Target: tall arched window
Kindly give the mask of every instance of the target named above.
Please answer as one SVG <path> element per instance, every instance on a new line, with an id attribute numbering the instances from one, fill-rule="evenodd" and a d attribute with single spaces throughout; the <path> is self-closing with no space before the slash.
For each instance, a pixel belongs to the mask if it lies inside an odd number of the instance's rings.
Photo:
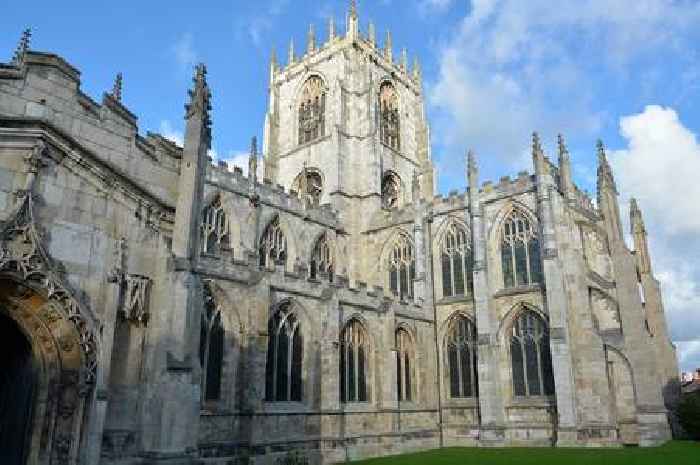
<path id="1" fill-rule="evenodd" d="M 345 327 L 341 335 L 340 348 L 340 377 L 341 401 L 346 402 L 363 402 L 368 400 L 367 378 L 368 372 L 368 342 L 365 330 L 359 321 L 355 320 L 351 320 Z"/>
<path id="2" fill-rule="evenodd" d="M 380 134 L 382 143 L 390 147 L 395 150 L 400 150 L 400 127 L 399 102 L 398 95 L 392 83 L 386 82 L 381 85 L 379 97 L 380 113 Z"/>
<path id="3" fill-rule="evenodd" d="M 325 276 L 329 281 L 333 282 L 334 264 L 334 256 L 332 243 L 328 238 L 326 234 L 323 234 L 316 243 L 313 250 L 311 259 L 309 263 L 309 272 L 310 278 L 315 279 L 321 276 Z"/>
<path id="4" fill-rule="evenodd" d="M 400 206 L 401 186 L 401 181 L 398 175 L 392 172 L 387 172 L 382 179 L 381 187 L 382 191 L 382 204 L 384 208 L 396 208 Z"/>
<path id="5" fill-rule="evenodd" d="M 228 221 L 221 202 L 221 197 L 217 196 L 212 203 L 204 208 L 202 213 L 201 234 L 202 232 L 201 248 L 201 252 L 205 254 L 218 254 L 223 250 L 228 250 L 230 247 L 230 234 Z"/>
<path id="6" fill-rule="evenodd" d="M 291 310 L 289 303 L 282 303 L 269 321 L 268 328 L 268 342 L 266 372 L 266 401 L 302 401 L 302 371 L 303 341 L 299 322 L 296 316 Z"/>
<path id="7" fill-rule="evenodd" d="M 441 260 L 443 291 L 445 297 L 471 294 L 473 287 L 473 268 L 472 255 L 466 230 L 453 222 L 446 229 L 441 246 Z"/>
<path id="8" fill-rule="evenodd" d="M 537 230 L 531 224 L 527 217 L 517 210 L 513 210 L 504 222 L 501 246 L 502 269 L 505 288 L 530 285 L 542 282 L 542 273 L 539 242 Z"/>
<path id="9" fill-rule="evenodd" d="M 224 330 L 221 319 L 221 313 L 212 295 L 209 283 L 204 284 L 204 307 L 202 312 L 201 323 L 199 356 L 202 369 L 201 384 L 202 400 L 208 401 L 220 399 L 221 393 L 222 369 L 224 351 Z"/>
<path id="10" fill-rule="evenodd" d="M 537 396 L 554 394 L 554 384 L 551 355 L 549 344 L 549 334 L 546 322 L 535 312 L 528 310 L 519 315 L 513 326 L 511 340 L 511 354 L 514 396 Z"/>
<path id="11" fill-rule="evenodd" d="M 415 278 L 415 260 L 413 244 L 405 234 L 399 234 L 396 238 L 389 253 L 387 266 L 389 271 L 389 285 L 391 292 L 402 300 L 409 300 L 413 298 L 413 282 Z"/>
<path id="12" fill-rule="evenodd" d="M 314 207 L 320 204 L 323 187 L 323 183 L 321 174 L 316 168 L 304 168 L 292 184 L 292 189 L 298 192 L 300 197 L 305 203 L 306 207 Z"/>
<path id="13" fill-rule="evenodd" d="M 259 265 L 265 267 L 269 267 L 279 263 L 285 263 L 287 258 L 287 246 L 286 239 L 279 223 L 279 218 L 275 218 L 268 226 L 261 238 L 259 252 Z"/>
<path id="14" fill-rule="evenodd" d="M 299 144 L 307 143 L 325 135 L 325 102 L 326 96 L 324 84 L 320 77 L 316 76 L 312 76 L 306 82 L 302 91 L 298 112 L 299 126 Z"/>
<path id="15" fill-rule="evenodd" d="M 450 380 L 450 394 L 452 398 L 473 397 L 478 397 L 477 366 L 477 349 L 476 328 L 472 321 L 462 315 L 458 315 L 450 324 L 447 340 L 447 357 Z"/>
<path id="16" fill-rule="evenodd" d="M 412 342 L 409 334 L 407 330 L 403 328 L 399 328 L 396 332 L 395 336 L 396 340 L 397 360 L 397 392 L 399 401 L 411 401 L 413 397 L 413 352 Z"/>

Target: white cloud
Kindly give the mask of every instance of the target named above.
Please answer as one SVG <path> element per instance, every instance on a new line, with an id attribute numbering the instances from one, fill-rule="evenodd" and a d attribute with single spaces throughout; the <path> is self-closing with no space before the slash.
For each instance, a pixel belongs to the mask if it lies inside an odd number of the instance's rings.
<path id="1" fill-rule="evenodd" d="M 184 143 L 184 134 L 182 130 L 176 129 L 174 128 L 169 120 L 162 120 L 160 124 L 159 133 L 165 138 L 170 140 L 178 145 L 182 147 Z"/>
<path id="2" fill-rule="evenodd" d="M 266 9 L 262 10 L 260 15 L 248 19 L 245 24 L 247 33 L 256 47 L 261 47 L 266 45 L 265 37 L 273 28 L 276 19 L 280 17 L 285 12 L 290 0 L 273 0 Z"/>
<path id="3" fill-rule="evenodd" d="M 195 65 L 198 60 L 198 55 L 194 48 L 193 41 L 193 37 L 191 33 L 185 33 L 176 41 L 172 48 L 172 51 L 179 65 L 184 68 L 190 69 Z"/>
<path id="4" fill-rule="evenodd" d="M 248 176 L 249 152 L 245 151 L 232 151 L 224 158 L 221 159 L 227 162 L 230 170 L 233 170 L 234 166 L 238 166 L 242 169 L 244 176 Z M 258 162 L 258 167 L 257 172 L 258 179 L 263 179 L 263 159 L 259 157 Z"/>
<path id="5" fill-rule="evenodd" d="M 633 193 L 644 206 L 646 212 L 668 234 L 700 233 L 700 183 L 697 178 L 700 173 L 700 146 L 695 135 L 680 122 L 677 113 L 672 109 L 653 105 L 646 107 L 642 113 L 622 118 L 620 124 L 621 135 L 628 141 L 628 148 L 611 154 L 617 177 L 627 192 Z"/>
<path id="6" fill-rule="evenodd" d="M 439 51 L 439 69 L 437 79 L 428 83 L 429 102 L 436 111 L 435 137 L 448 145 L 475 147 L 479 153 L 507 160 L 517 158 L 523 148 L 528 146 L 529 135 L 535 128 L 544 134 L 571 133 L 583 138 L 596 136 L 608 118 L 604 106 L 597 101 L 604 92 L 611 76 L 616 76 L 621 80 L 632 79 L 630 64 L 661 55 L 681 57 L 695 46 L 692 38 L 700 13 L 700 4 L 667 0 L 560 0 L 555 6 L 550 0 L 473 0 L 469 12 Z"/>
<path id="7" fill-rule="evenodd" d="M 684 126 L 674 109 L 652 105 L 645 108 L 643 112 L 620 118 L 620 133 L 626 141 L 627 149 L 609 152 L 609 156 L 621 195 L 621 206 L 625 208 L 630 196 L 637 197 L 642 209 L 649 236 L 653 268 L 662 288 L 663 298 L 672 339 L 677 345 L 681 368 L 687 371 L 700 365 L 700 239 L 700 184 L 696 181 L 700 170 L 700 145 L 695 134 Z"/>

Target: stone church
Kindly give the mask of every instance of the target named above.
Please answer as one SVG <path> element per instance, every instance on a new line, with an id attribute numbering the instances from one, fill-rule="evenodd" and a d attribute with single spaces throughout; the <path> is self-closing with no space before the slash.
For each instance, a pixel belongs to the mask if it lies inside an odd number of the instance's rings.
<path id="1" fill-rule="evenodd" d="M 616 185 L 602 142 L 598 144 L 597 195 L 595 201 L 573 183 L 569 153 L 560 135 L 556 157 L 547 157 L 536 134 L 532 138 L 532 172 L 482 183 L 475 154 L 466 156 L 465 190 L 437 197 L 420 67 L 408 64 L 406 51 L 395 58 L 389 34 L 380 47 L 372 23 L 362 33 L 354 1 L 341 34 L 331 21 L 326 40 L 320 45 L 311 28 L 303 57 L 291 47 L 284 67 L 273 58 L 269 71 L 269 96 L 260 154 L 253 140 L 247 172 L 210 159 L 212 100 L 204 65 L 197 66 L 184 114 L 186 130 L 182 147 L 158 134 L 140 132 L 136 115 L 121 102 L 122 76 L 99 102 L 82 92 L 80 71 L 57 54 L 31 50 L 27 31 L 10 62 L 0 64 L 0 359 L 0 462 L 7 465 L 88 464 L 322 464 L 445 446 L 653 446 L 671 438 L 670 412 L 677 395 L 679 369 L 668 333 L 658 280 L 654 277 L 641 210 L 634 200 L 629 209 L 633 250 L 626 245 Z"/>

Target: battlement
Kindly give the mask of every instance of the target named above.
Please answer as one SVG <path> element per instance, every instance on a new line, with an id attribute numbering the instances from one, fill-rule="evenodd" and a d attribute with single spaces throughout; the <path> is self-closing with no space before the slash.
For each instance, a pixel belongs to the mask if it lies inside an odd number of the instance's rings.
<path id="1" fill-rule="evenodd" d="M 387 31 L 382 48 L 378 43 L 374 23 L 370 20 L 366 32 L 361 31 L 356 10 L 351 10 L 348 15 L 347 27 L 344 36 L 339 36 L 336 32 L 336 26 L 334 18 L 330 18 L 328 24 L 328 31 L 325 42 L 317 44 L 315 24 L 310 24 L 305 48 L 302 56 L 297 56 L 294 39 L 290 41 L 287 61 L 286 65 L 279 64 L 273 52 L 271 67 L 271 83 L 287 80 L 289 77 L 305 71 L 315 63 L 322 62 L 343 49 L 350 47 L 356 47 L 368 55 L 374 63 L 385 69 L 386 73 L 399 80 L 417 93 L 421 93 L 421 71 L 417 56 L 410 67 L 407 50 L 403 47 L 398 61 L 395 60 L 391 32 Z"/>
<path id="2" fill-rule="evenodd" d="M 250 176 L 245 176 L 241 168 L 236 166 L 231 170 L 225 162 L 215 164 L 210 162 L 206 175 L 206 182 L 221 190 L 228 191 L 243 196 L 256 196 L 256 200 L 306 218 L 310 220 L 330 227 L 337 228 L 339 223 L 337 213 L 330 204 L 324 204 L 313 206 L 304 205 L 304 201 L 295 190 L 287 191 L 282 185 L 274 184 L 266 178 L 261 182 Z"/>

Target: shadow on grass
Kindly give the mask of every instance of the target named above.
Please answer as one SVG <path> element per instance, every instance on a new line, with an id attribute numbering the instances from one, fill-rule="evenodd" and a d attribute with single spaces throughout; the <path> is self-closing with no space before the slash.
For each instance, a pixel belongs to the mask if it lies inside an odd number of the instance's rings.
<path id="1" fill-rule="evenodd" d="M 650 448 L 596 449 L 544 448 L 446 448 L 411 454 L 372 459 L 363 461 L 353 462 L 353 465 L 687 465 L 700 465 L 700 442 L 682 441 L 673 441 L 660 447 Z"/>

